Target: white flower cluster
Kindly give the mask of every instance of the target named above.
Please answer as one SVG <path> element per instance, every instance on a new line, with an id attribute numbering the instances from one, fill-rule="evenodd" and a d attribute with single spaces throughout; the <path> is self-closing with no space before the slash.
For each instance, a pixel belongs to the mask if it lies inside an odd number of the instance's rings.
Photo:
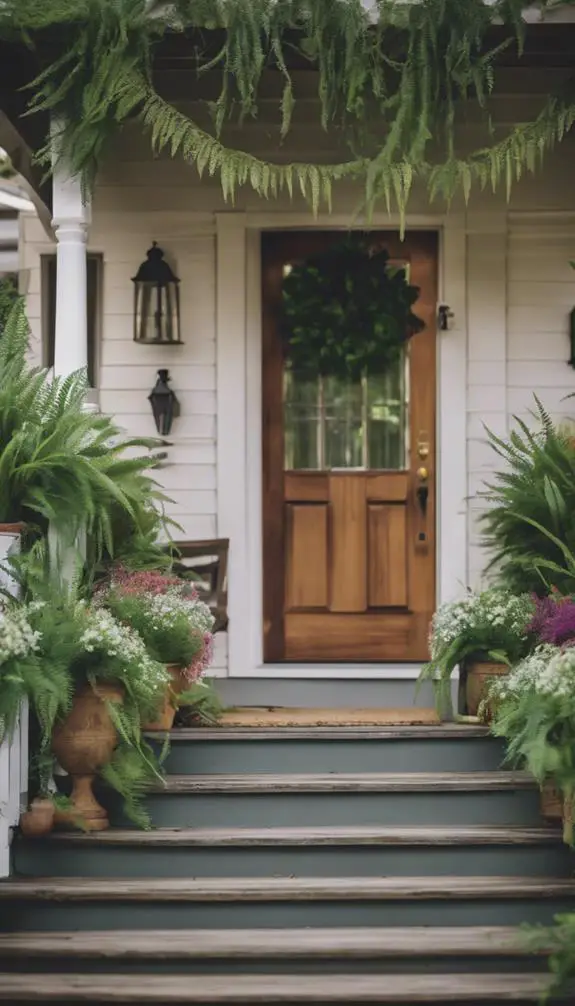
<path id="1" fill-rule="evenodd" d="M 488 627 L 499 628 L 519 639 L 526 636 L 526 628 L 533 614 L 533 603 L 528 595 L 515 596 L 497 587 L 478 593 L 470 593 L 461 600 L 441 605 L 433 617 L 429 641 L 432 660 L 438 660 L 449 646 L 457 639 L 464 636 L 470 637 L 476 632 L 484 632 Z"/>
<path id="2" fill-rule="evenodd" d="M 150 621 L 153 628 L 157 630 L 173 627 L 183 615 L 188 620 L 192 631 L 196 630 L 203 635 L 213 629 L 214 618 L 208 606 L 198 599 L 182 596 L 177 588 L 162 594 L 148 595 Z"/>
<path id="3" fill-rule="evenodd" d="M 494 695 L 500 700 L 513 699 L 529 692 L 545 696 L 569 697 L 575 694 L 575 647 L 564 650 L 550 644 L 545 644 L 538 647 L 530 654 L 511 669 L 509 675 L 499 679 L 493 686 Z"/>
<path id="4" fill-rule="evenodd" d="M 126 665 L 137 666 L 139 686 L 153 695 L 169 682 L 169 675 L 164 666 L 150 658 L 143 640 L 135 630 L 119 622 L 110 612 L 102 608 L 93 608 L 86 611 L 88 624 L 81 637 L 81 643 L 87 653 L 100 653 L 111 658 L 115 658 Z"/>
<path id="5" fill-rule="evenodd" d="M 37 650 L 40 637 L 40 633 L 33 630 L 27 618 L 25 610 L 21 608 L 7 608 L 0 606 L 0 665 L 14 657 L 26 657 Z"/>

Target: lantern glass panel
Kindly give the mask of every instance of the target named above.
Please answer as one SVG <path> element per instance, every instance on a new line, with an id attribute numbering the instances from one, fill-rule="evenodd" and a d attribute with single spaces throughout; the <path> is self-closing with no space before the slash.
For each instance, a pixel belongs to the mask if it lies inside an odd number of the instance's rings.
<path id="1" fill-rule="evenodd" d="M 140 281 L 135 284 L 135 323 L 134 336 L 136 341 L 148 343 L 171 343 L 180 341 L 179 316 L 179 292 L 175 283 L 161 284 Z"/>

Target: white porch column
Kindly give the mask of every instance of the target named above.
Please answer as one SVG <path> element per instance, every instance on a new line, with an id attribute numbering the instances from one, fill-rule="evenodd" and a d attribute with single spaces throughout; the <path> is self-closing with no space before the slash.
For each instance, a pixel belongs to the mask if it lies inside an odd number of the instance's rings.
<path id="1" fill-rule="evenodd" d="M 65 376 L 88 365 L 87 299 L 87 263 L 86 258 L 88 227 L 91 221 L 91 204 L 83 199 L 80 179 L 71 177 L 64 165 L 60 163 L 54 166 L 53 179 L 53 224 L 57 242 L 57 274 L 54 371 L 56 376 Z"/>

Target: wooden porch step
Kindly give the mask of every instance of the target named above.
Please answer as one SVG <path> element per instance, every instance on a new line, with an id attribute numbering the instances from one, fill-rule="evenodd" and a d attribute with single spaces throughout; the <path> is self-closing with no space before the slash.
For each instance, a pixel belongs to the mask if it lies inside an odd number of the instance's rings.
<path id="1" fill-rule="evenodd" d="M 0 1002 L 41 1002 L 152 1003 L 156 1004 L 183 1003 L 263 1004 L 360 1003 L 414 1004 L 419 1003 L 467 1003 L 538 1002 L 550 980 L 548 976 L 518 974 L 424 975 L 419 976 L 343 975 L 327 976 L 305 975 L 235 975 L 232 980 L 227 976 L 194 976 L 193 983 L 187 975 L 146 976 L 143 982 L 133 975 L 108 975 L 0 974 Z"/>
<path id="2" fill-rule="evenodd" d="M 368 773 L 288 774 L 243 774 L 237 775 L 215 774 L 185 774 L 168 776 L 164 785 L 160 785 L 157 791 L 175 794 L 215 793 L 234 794 L 305 793 L 351 792 L 356 793 L 403 793 L 432 791 L 451 792 L 469 792 L 531 790 L 537 788 L 533 777 L 527 772 L 492 771 L 482 772 Z"/>
<path id="3" fill-rule="evenodd" d="M 264 727 L 228 727 L 222 726 L 208 727 L 178 728 L 171 730 L 170 743 L 213 740 L 312 740 L 373 740 L 388 741 L 410 739 L 416 740 L 490 737 L 489 728 L 477 725 L 443 723 L 434 725 L 392 726 L 325 726 L 301 727 L 277 726 L 272 728 Z"/>
<path id="4" fill-rule="evenodd" d="M 449 927 L 292 929 L 202 930 L 128 930 L 43 933 L 39 932 L 0 934 L 0 957 L 57 958 L 161 959 L 266 958 L 388 958 L 439 957 L 533 956 L 521 927 Z M 547 956 L 541 949 L 538 956 Z"/>
<path id="5" fill-rule="evenodd" d="M 503 876 L 473 876 L 368 877 L 342 877 L 315 878 L 301 877 L 194 878 L 182 877 L 122 879 L 117 877 L 101 878 L 72 878 L 60 877 L 12 879 L 0 882 L 0 901 L 41 902 L 209 902 L 378 901 L 482 901 L 497 900 L 575 898 L 575 880 Z"/>
<path id="6" fill-rule="evenodd" d="M 84 846 L 184 847 L 317 846 L 452 846 L 506 846 L 563 845 L 561 829 L 550 827 L 479 826 L 395 826 L 366 825 L 362 826 L 311 826 L 307 827 L 231 828 L 226 827 L 206 828 L 160 828 L 149 831 L 130 829 L 113 829 L 101 832 L 55 832 L 40 841 L 50 844 Z"/>

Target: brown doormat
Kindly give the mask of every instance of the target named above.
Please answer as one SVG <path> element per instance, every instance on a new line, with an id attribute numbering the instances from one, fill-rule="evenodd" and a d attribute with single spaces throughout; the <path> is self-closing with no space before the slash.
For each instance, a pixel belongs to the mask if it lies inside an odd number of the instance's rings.
<path id="1" fill-rule="evenodd" d="M 441 722 L 435 710 L 427 708 L 331 708 L 241 707 L 226 711 L 221 718 L 219 725 L 227 727 L 270 727 L 343 726 L 433 725 Z"/>

